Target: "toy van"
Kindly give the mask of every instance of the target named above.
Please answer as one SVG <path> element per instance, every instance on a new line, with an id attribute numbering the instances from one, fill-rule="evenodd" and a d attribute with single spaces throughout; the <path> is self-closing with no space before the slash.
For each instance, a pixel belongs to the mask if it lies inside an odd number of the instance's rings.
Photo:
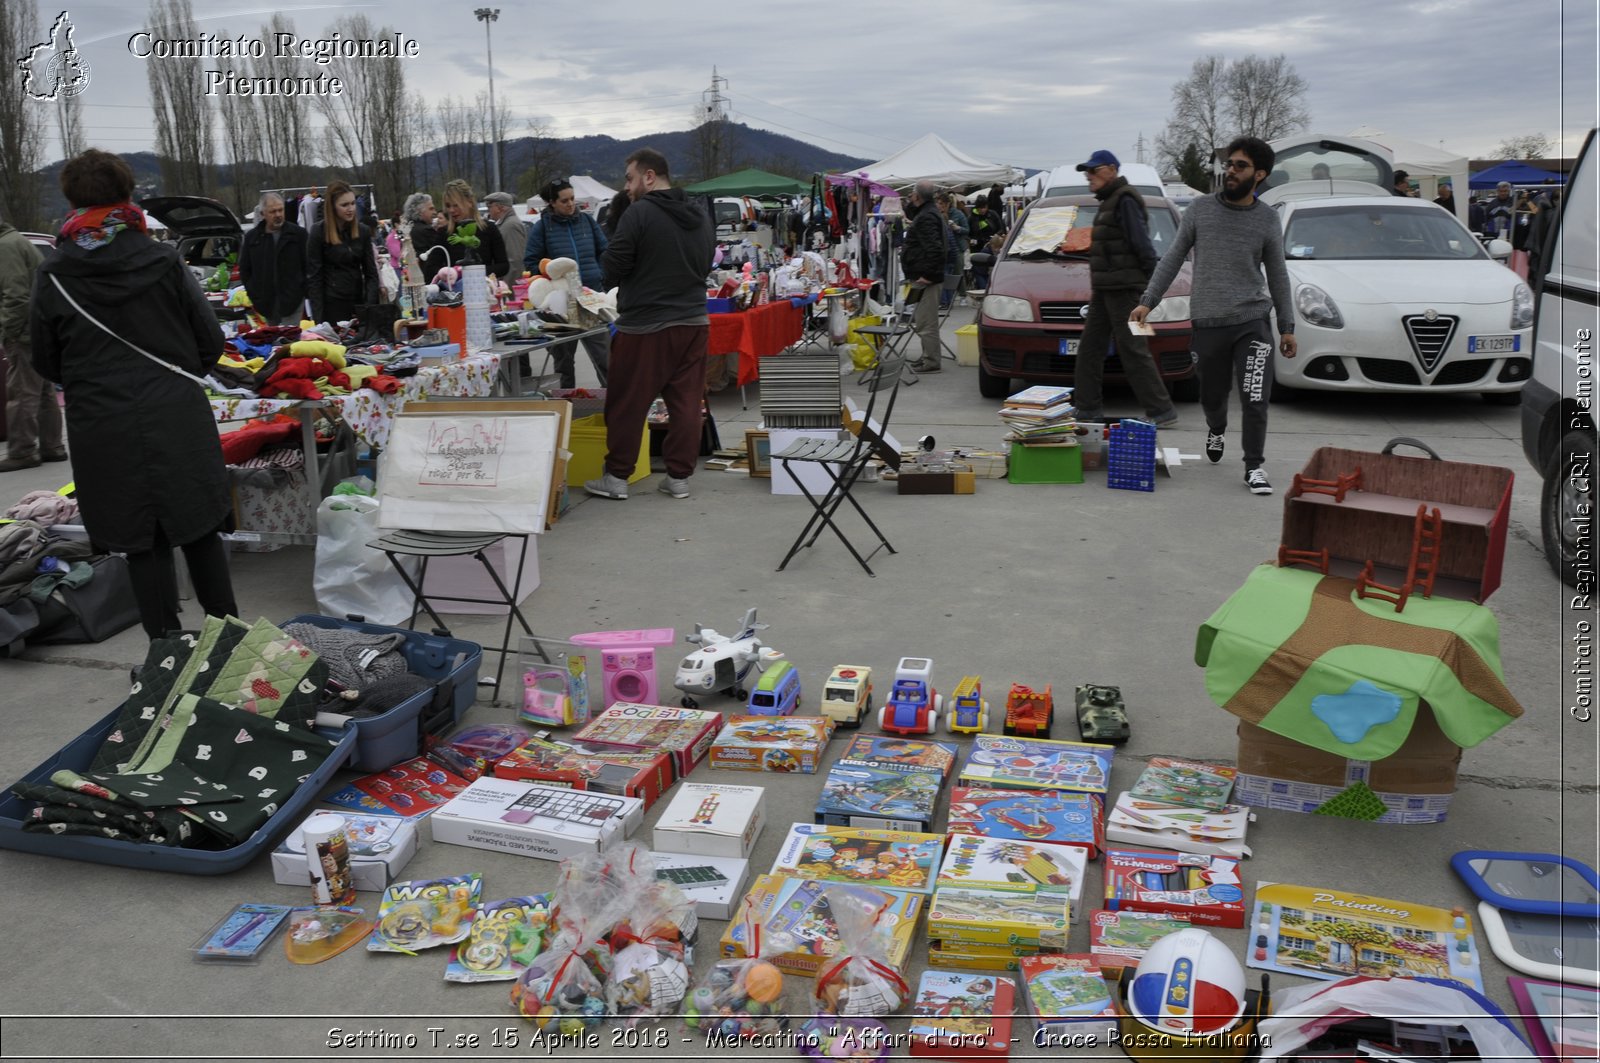
<path id="1" fill-rule="evenodd" d="M 819 708 L 819 714 L 834 721 L 835 726 L 857 728 L 872 708 L 871 667 L 852 665 L 835 666 L 827 681 Z"/>
<path id="2" fill-rule="evenodd" d="M 801 690 L 798 671 L 789 661 L 778 661 L 771 665 L 761 676 L 750 695 L 747 707 L 748 713 L 753 715 L 782 716 L 792 715 L 799 707 Z"/>

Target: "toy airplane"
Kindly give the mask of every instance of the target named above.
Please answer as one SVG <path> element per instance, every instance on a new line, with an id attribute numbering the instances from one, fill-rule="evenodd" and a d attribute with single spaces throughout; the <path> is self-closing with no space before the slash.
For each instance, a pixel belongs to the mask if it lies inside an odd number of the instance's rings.
<path id="1" fill-rule="evenodd" d="M 757 609 L 752 607 L 745 614 L 738 633 L 731 637 L 697 624 L 685 640 L 701 648 L 686 656 L 679 665 L 674 680 L 674 686 L 685 693 L 680 703 L 686 708 L 698 708 L 695 697 L 725 692 L 742 701 L 748 695 L 742 684 L 753 668 L 759 675 L 767 664 L 780 658 L 781 654 L 763 646 L 756 633 L 768 626 L 757 622 Z"/>

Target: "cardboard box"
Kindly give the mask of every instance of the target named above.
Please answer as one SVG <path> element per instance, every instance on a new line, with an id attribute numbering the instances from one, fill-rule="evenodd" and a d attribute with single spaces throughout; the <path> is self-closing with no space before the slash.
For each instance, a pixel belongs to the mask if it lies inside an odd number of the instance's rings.
<path id="1" fill-rule="evenodd" d="M 726 723 L 710 747 L 708 766 L 717 769 L 815 774 L 826 756 L 827 745 L 833 729 L 833 720 L 823 717 L 781 717 L 754 715 L 726 716 Z"/>
<path id="2" fill-rule="evenodd" d="M 1246 722 L 1238 723 L 1238 775 L 1233 799 L 1245 805 L 1297 812 L 1311 812 L 1356 782 L 1364 782 L 1390 809 L 1376 821 L 1384 823 L 1428 823 L 1444 821 L 1455 789 L 1462 750 L 1442 732 L 1428 703 L 1420 702 L 1410 734 L 1393 755 L 1373 762 L 1349 760 L 1296 742 Z"/>
<path id="3" fill-rule="evenodd" d="M 624 840 L 643 820 L 643 802 L 630 797 L 588 793 L 489 776 L 478 779 L 428 818 L 434 841 L 557 861 L 578 855 L 610 849 Z"/>
<path id="4" fill-rule="evenodd" d="M 345 820 L 350 842 L 350 865 L 355 890 L 381 892 L 397 877 L 417 851 L 417 834 L 414 821 L 396 816 L 371 816 L 342 811 L 315 810 L 307 817 L 328 814 L 339 815 Z M 301 825 L 297 825 L 271 854 L 274 881 L 281 885 L 306 887 L 311 884 Z"/>
<path id="5" fill-rule="evenodd" d="M 902 495 L 971 495 L 975 493 L 976 475 L 970 466 L 952 470 L 923 472 L 916 470 L 914 466 L 902 466 L 897 478 L 897 492 Z"/>
<path id="6" fill-rule="evenodd" d="M 825 917 L 830 897 L 846 894 L 858 895 L 883 912 L 881 919 L 889 926 L 888 963 L 903 971 L 917 936 L 918 926 L 926 898 L 920 895 L 838 883 L 824 883 L 778 875 L 758 875 L 741 906 L 721 937 L 718 948 L 723 959 L 746 957 L 747 924 L 764 926 L 768 932 L 783 931 L 792 934 L 797 942 L 796 950 L 769 957 L 781 970 L 800 975 L 813 975 L 828 958 L 837 954 L 839 943 L 830 920 Z"/>
<path id="7" fill-rule="evenodd" d="M 932 894 L 946 839 L 937 834 L 824 826 L 795 822 L 790 829 L 770 872 L 809 879 L 857 883 L 887 889 Z"/>
<path id="8" fill-rule="evenodd" d="M 702 918 L 725 920 L 732 918 L 744 894 L 749 870 L 748 860 L 743 859 L 651 851 L 658 878 L 665 878 L 675 883 L 689 900 L 694 902 L 697 915 Z M 662 870 L 682 872 L 676 875 L 661 875 Z"/>
<path id="9" fill-rule="evenodd" d="M 497 777 L 600 793 L 616 794 L 639 799 L 647 811 L 676 780 L 670 755 L 662 752 L 613 750 L 567 745 L 536 738 L 530 740 L 497 762 L 492 772 Z"/>
<path id="10" fill-rule="evenodd" d="M 653 848 L 662 851 L 746 859 L 765 822 L 764 787 L 684 782 L 653 828 Z"/>
<path id="11" fill-rule="evenodd" d="M 706 755 L 723 722 L 723 714 L 711 711 L 649 705 L 618 701 L 609 706 L 572 737 L 575 742 L 598 747 L 634 751 L 660 751 L 670 754 L 677 775 L 681 778 L 689 774 Z"/>
<path id="12" fill-rule="evenodd" d="M 1144 911 L 1171 915 L 1197 925 L 1243 929 L 1245 920 L 1244 894 L 1239 873 L 1239 861 L 1231 857 L 1158 851 L 1108 848 L 1104 853 L 1105 905 L 1110 911 Z"/>

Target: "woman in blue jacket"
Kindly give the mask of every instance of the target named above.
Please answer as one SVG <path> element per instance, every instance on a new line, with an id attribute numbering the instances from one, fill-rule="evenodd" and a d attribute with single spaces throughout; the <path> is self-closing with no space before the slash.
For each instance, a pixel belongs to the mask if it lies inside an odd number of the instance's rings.
<path id="1" fill-rule="evenodd" d="M 542 260 L 566 257 L 577 262 L 582 285 L 597 291 L 604 291 L 600 261 L 609 244 L 601 226 L 588 214 L 578 209 L 571 181 L 558 178 L 545 184 L 539 193 L 548 205 L 530 229 L 525 249 L 524 269 L 538 275 Z M 610 344 L 609 332 L 582 340 L 602 387 L 607 379 Z M 552 352 L 562 388 L 575 387 L 575 346 L 567 342 Z"/>

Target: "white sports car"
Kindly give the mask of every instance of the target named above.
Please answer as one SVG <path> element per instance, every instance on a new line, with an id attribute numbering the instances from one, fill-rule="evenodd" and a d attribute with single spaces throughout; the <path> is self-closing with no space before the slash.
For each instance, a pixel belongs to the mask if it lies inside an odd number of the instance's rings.
<path id="1" fill-rule="evenodd" d="M 1515 403 L 1531 371 L 1532 292 L 1518 276 L 1488 254 L 1475 236 L 1452 214 L 1430 202 L 1378 193 L 1284 199 L 1279 205 L 1296 322 L 1298 353 L 1293 360 L 1276 355 L 1275 381 L 1293 388 L 1366 391 L 1479 392 L 1490 402 Z"/>

